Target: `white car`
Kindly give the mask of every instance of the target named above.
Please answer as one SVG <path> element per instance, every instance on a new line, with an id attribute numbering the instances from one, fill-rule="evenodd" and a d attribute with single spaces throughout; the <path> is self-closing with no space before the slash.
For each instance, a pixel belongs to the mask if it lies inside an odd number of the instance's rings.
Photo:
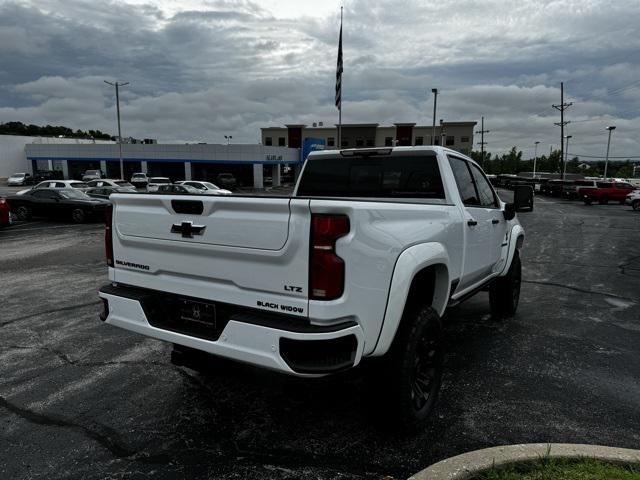
<path id="1" fill-rule="evenodd" d="M 37 189 L 48 188 L 73 188 L 81 190 L 85 190 L 89 188 L 89 186 L 87 183 L 75 180 L 48 180 L 39 183 L 31 188 L 19 191 L 15 194 L 21 195 L 29 191 Z"/>
<path id="2" fill-rule="evenodd" d="M 82 181 L 86 181 L 87 182 L 91 180 L 98 179 L 102 178 L 102 172 L 99 170 L 86 170 L 82 178 Z"/>
<path id="3" fill-rule="evenodd" d="M 28 173 L 13 173 L 7 180 L 7 186 L 14 186 L 27 185 L 30 181 L 32 176 Z"/>
<path id="4" fill-rule="evenodd" d="M 163 184 L 170 184 L 171 180 L 167 177 L 149 177 L 148 182 L 146 186 L 148 192 L 155 192 L 157 191 L 159 186 Z"/>
<path id="5" fill-rule="evenodd" d="M 633 209 L 637 211 L 640 210 L 640 190 L 635 190 L 628 194 L 625 199 L 625 204 L 627 205 L 631 205 Z"/>
<path id="6" fill-rule="evenodd" d="M 89 187 L 103 187 L 107 186 L 125 188 L 136 189 L 133 185 L 125 180 L 113 179 L 97 179 L 86 182 Z"/>
<path id="7" fill-rule="evenodd" d="M 179 181 L 174 183 L 181 185 L 186 185 L 198 189 L 200 194 L 213 195 L 229 195 L 233 192 L 225 189 L 222 189 L 216 185 L 210 182 L 187 180 L 183 181 Z"/>
<path id="8" fill-rule="evenodd" d="M 100 316 L 105 323 L 174 344 L 173 363 L 203 367 L 201 351 L 301 377 L 315 377 L 337 373 L 357 366 L 363 358 L 374 357 L 370 379 L 385 413 L 397 426 L 412 429 L 424 423 L 434 406 L 441 381 L 445 341 L 441 323 L 445 310 L 486 289 L 492 314 L 499 319 L 516 314 L 521 286 L 521 256 L 525 233 L 515 214 L 533 206 L 532 187 L 517 187 L 514 203 L 503 203 L 476 161 L 446 147 L 425 146 L 314 151 L 308 155 L 292 197 L 236 196 L 199 196 L 168 199 L 163 195 L 120 194 L 113 197 L 113 209 L 108 211 L 105 236 L 109 284 L 99 289 L 104 308 Z"/>

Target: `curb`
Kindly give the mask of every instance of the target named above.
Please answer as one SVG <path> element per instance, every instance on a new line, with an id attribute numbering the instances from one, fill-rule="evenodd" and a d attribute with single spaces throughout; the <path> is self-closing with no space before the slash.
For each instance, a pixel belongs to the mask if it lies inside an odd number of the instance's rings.
<path id="1" fill-rule="evenodd" d="M 410 477 L 409 480 L 462 480 L 489 468 L 522 461 L 535 460 L 548 455 L 552 457 L 569 458 L 589 457 L 605 461 L 620 463 L 627 463 L 640 462 L 640 450 L 580 444 L 535 443 L 537 444 L 523 444 L 495 447 L 470 452 L 446 459 L 430 466 Z"/>

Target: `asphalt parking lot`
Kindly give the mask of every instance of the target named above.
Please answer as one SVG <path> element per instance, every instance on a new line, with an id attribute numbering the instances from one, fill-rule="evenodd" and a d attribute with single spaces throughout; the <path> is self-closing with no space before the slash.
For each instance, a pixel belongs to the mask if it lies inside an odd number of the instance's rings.
<path id="1" fill-rule="evenodd" d="M 206 374 L 170 365 L 170 345 L 100 323 L 97 289 L 106 282 L 102 225 L 41 222 L 17 224 L 0 232 L 0 478 L 156 478 L 325 479 L 404 478 L 436 461 L 474 449 L 504 444 L 539 442 L 589 443 L 640 448 L 640 213 L 619 205 L 591 205 L 538 197 L 534 212 L 519 215 L 528 233 L 522 260 L 524 281 L 517 317 L 502 322 L 491 318 L 485 293 L 451 310 L 445 321 L 448 348 L 445 377 L 438 406 L 428 428 L 418 436 L 399 436 L 377 427 L 358 374 L 321 380 L 303 381 L 223 361 L 214 361 Z"/>

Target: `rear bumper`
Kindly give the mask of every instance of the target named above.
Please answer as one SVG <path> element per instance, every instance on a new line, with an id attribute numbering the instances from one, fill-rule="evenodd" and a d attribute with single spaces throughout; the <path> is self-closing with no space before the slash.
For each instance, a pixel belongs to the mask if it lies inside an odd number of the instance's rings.
<path id="1" fill-rule="evenodd" d="M 228 311 L 228 317 L 222 319 L 220 329 L 210 338 L 181 331 L 174 318 L 166 320 L 167 311 L 172 311 L 162 302 L 174 296 L 170 294 L 122 286 L 106 285 L 100 289 L 99 296 L 103 299 L 104 309 L 100 317 L 106 323 L 150 337 L 181 345 L 205 352 L 298 376 L 311 376 L 324 375 L 348 369 L 358 364 L 363 353 L 363 331 L 356 322 L 344 322 L 330 326 L 314 326 L 304 318 L 279 315 L 265 315 L 260 312 L 246 309 L 234 311 L 224 304 L 217 304 L 221 311 Z M 153 310 L 162 312 L 164 319 L 159 323 Z M 151 305 L 157 301 L 160 305 Z"/>

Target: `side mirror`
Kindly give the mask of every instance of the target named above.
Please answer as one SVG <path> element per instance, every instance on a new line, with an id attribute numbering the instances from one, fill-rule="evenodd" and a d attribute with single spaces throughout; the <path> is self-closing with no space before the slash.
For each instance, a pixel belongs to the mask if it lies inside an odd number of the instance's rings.
<path id="1" fill-rule="evenodd" d="M 511 220 L 515 217 L 516 211 L 515 204 L 513 203 L 506 203 L 504 209 L 503 214 L 506 221 L 510 221 Z"/>
<path id="2" fill-rule="evenodd" d="M 514 188 L 514 206 L 516 212 L 531 211 L 533 210 L 534 195 L 534 191 L 532 186 L 528 185 L 519 185 Z"/>

